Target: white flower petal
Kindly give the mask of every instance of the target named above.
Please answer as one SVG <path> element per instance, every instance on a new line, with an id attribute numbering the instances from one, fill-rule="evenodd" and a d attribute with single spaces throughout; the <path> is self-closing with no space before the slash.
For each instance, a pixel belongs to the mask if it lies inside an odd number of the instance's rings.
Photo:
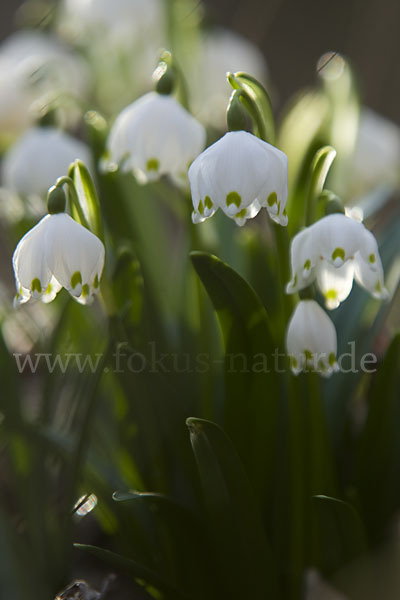
<path id="1" fill-rule="evenodd" d="M 313 242 L 311 235 L 311 228 L 306 228 L 298 233 L 292 240 L 291 249 L 291 260 L 292 280 L 287 284 L 286 292 L 290 294 L 302 289 L 311 283 L 315 277 L 314 269 L 319 259 L 318 250 Z"/>
<path id="2" fill-rule="evenodd" d="M 325 217 L 313 224 L 310 229 L 313 231 L 310 234 L 313 242 L 323 258 L 331 262 L 334 266 L 339 267 L 347 260 L 353 257 L 362 244 L 365 228 L 362 224 L 342 214 L 333 214 Z"/>
<path id="3" fill-rule="evenodd" d="M 384 287 L 383 274 L 383 269 L 379 255 L 378 254 L 373 266 L 364 260 L 360 253 L 357 253 L 355 259 L 355 276 L 357 283 L 363 287 L 372 294 L 373 297 L 377 299 L 384 300 L 389 297 L 389 291 Z"/>
<path id="4" fill-rule="evenodd" d="M 49 268 L 46 245 L 47 226 L 50 216 L 47 215 L 33 228 L 25 234 L 18 244 L 12 258 L 16 282 L 17 292 L 17 302 L 20 303 L 26 302 L 31 296 L 38 298 L 46 291 L 51 279 L 51 272 Z"/>
<path id="5" fill-rule="evenodd" d="M 53 214 L 49 223 L 48 242 L 49 267 L 56 280 L 76 298 L 91 296 L 98 291 L 99 283 L 104 263 L 104 247 L 101 241 L 96 236 L 65 213 Z"/>
<path id="6" fill-rule="evenodd" d="M 351 291 L 353 283 L 354 269 L 354 260 L 349 260 L 340 267 L 335 267 L 327 261 L 319 261 L 316 268 L 316 279 L 318 287 L 324 296 L 326 308 L 331 310 L 337 308 L 341 302 L 347 298 Z"/>

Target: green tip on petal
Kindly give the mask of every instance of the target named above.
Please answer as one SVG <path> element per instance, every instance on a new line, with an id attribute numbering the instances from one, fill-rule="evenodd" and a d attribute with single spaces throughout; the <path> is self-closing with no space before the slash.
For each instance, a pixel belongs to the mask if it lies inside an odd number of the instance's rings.
<path id="1" fill-rule="evenodd" d="M 277 196 L 276 192 L 272 192 L 268 197 L 267 202 L 268 206 L 271 207 L 277 204 Z"/>
<path id="2" fill-rule="evenodd" d="M 82 287 L 82 296 L 85 297 L 89 296 L 90 292 L 89 286 L 88 284 L 84 284 Z"/>
<path id="3" fill-rule="evenodd" d="M 334 353 L 330 353 L 328 359 L 329 364 L 332 368 L 336 363 L 336 357 Z"/>
<path id="4" fill-rule="evenodd" d="M 328 300 L 337 300 L 338 293 L 337 292 L 335 289 L 329 289 L 325 294 L 325 298 Z"/>
<path id="5" fill-rule="evenodd" d="M 345 251 L 343 248 L 339 247 L 338 247 L 333 251 L 332 256 L 332 260 L 335 261 L 338 259 L 339 259 L 342 261 L 346 260 L 345 259 Z"/>
<path id="6" fill-rule="evenodd" d="M 80 272 L 79 271 L 75 271 L 71 277 L 71 288 L 73 289 L 78 285 L 82 284 L 82 277 Z"/>
<path id="7" fill-rule="evenodd" d="M 235 214 L 236 219 L 237 218 L 242 218 L 246 217 L 247 213 L 246 207 Z"/>
<path id="8" fill-rule="evenodd" d="M 160 165 L 159 164 L 159 160 L 156 158 L 150 158 L 149 160 L 148 158 L 146 165 L 146 169 L 149 171 L 158 171 Z"/>
<path id="9" fill-rule="evenodd" d="M 39 279 L 37 278 L 36 278 L 32 280 L 31 285 L 31 291 L 34 292 L 36 291 L 37 292 L 40 294 L 42 291 L 41 283 Z"/>
<path id="10" fill-rule="evenodd" d="M 241 203 L 241 197 L 239 193 L 235 191 L 231 191 L 233 192 L 228 193 L 226 197 L 226 203 L 227 207 L 231 206 L 233 204 L 239 208 Z"/>
<path id="11" fill-rule="evenodd" d="M 369 255 L 369 262 L 372 264 L 374 264 L 376 261 L 375 253 L 374 255 L 373 253 Z"/>
<path id="12" fill-rule="evenodd" d="M 93 287 L 96 289 L 98 289 L 99 285 L 99 279 L 98 274 L 96 274 L 93 281 Z"/>
<path id="13" fill-rule="evenodd" d="M 313 359 L 313 355 L 311 351 L 307 349 L 304 350 L 304 355 L 306 359 L 306 361 L 312 361 Z"/>
<path id="14" fill-rule="evenodd" d="M 211 210 L 213 207 L 213 202 L 212 202 L 210 197 L 207 195 L 204 200 L 204 203 L 207 208 Z"/>

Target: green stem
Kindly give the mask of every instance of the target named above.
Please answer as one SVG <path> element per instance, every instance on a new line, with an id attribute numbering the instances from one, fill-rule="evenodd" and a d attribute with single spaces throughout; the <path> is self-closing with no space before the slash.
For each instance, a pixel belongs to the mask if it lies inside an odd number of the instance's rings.
<path id="1" fill-rule="evenodd" d="M 64 185 L 68 185 L 69 197 L 72 204 L 76 209 L 78 213 L 79 219 L 84 227 L 90 230 L 90 226 L 88 222 L 81 206 L 79 200 L 75 187 L 73 180 L 69 176 L 64 176 L 57 179 L 55 186 L 60 187 Z"/>
<path id="2" fill-rule="evenodd" d="M 274 223 L 273 228 L 275 240 L 277 256 L 281 294 L 282 316 L 282 325 L 284 330 L 292 313 L 296 298 L 295 295 L 286 294 L 285 288 L 290 279 L 289 248 L 289 238 L 287 228 L 286 228 Z"/>

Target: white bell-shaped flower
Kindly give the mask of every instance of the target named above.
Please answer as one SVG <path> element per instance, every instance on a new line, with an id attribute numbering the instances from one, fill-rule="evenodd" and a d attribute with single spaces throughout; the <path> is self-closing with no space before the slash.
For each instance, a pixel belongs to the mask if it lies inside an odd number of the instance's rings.
<path id="1" fill-rule="evenodd" d="M 187 172 L 189 165 L 204 147 L 206 136 L 205 128 L 176 101 L 172 96 L 150 92 L 131 104 L 123 110 L 117 118 L 111 130 L 107 145 L 109 155 L 107 161 L 106 168 L 116 168 L 119 164 L 124 172 L 132 171 L 141 183 L 157 179 L 162 175 L 170 175 L 176 183 L 184 184 L 187 180 Z"/>
<path id="2" fill-rule="evenodd" d="M 306 287 L 315 280 L 324 297 L 328 309 L 337 308 L 341 302 L 347 298 L 350 293 L 354 279 L 377 299 L 386 299 L 388 294 L 383 281 L 383 269 L 375 237 L 362 223 L 342 214 L 333 214 L 325 217 L 299 233 L 292 239 L 291 252 L 292 278 L 287 287 L 287 293 L 293 293 Z"/>
<path id="3" fill-rule="evenodd" d="M 13 256 L 13 265 L 17 290 L 15 304 L 25 303 L 31 298 L 40 299 L 44 302 L 51 302 L 63 286 L 80 304 L 90 304 L 98 291 L 104 264 L 104 246 L 100 239 L 65 213 L 47 214 L 38 224 L 25 234 L 18 244 Z"/>
<path id="4" fill-rule="evenodd" d="M 63 104 L 62 100 L 63 96 L 71 96 L 81 98 L 85 97 L 89 89 L 90 75 L 88 66 L 82 57 L 63 44 L 56 38 L 38 31 L 30 31 L 24 30 L 7 37 L 0 46 L 0 136 L 8 135 L 11 139 L 31 124 L 44 107 L 53 102 L 63 106 L 65 116 L 76 116 L 76 108 L 73 103 Z"/>
<path id="5" fill-rule="evenodd" d="M 255 217 L 263 206 L 267 209 L 270 217 L 281 225 L 287 225 L 287 217 L 285 209 L 288 191 L 287 187 L 288 169 L 286 155 L 278 149 L 246 131 L 233 131 L 228 133 L 198 156 L 189 169 L 189 173 L 194 211 L 191 216 L 194 223 L 202 222 L 211 216 L 219 208 L 239 225 L 244 225 L 247 219 Z"/>
<path id="6" fill-rule="evenodd" d="M 45 196 L 49 188 L 57 178 L 67 174 L 69 166 L 75 159 L 80 159 L 90 168 L 92 162 L 89 148 L 82 142 L 55 127 L 33 127 L 24 133 L 9 149 L 5 154 L 3 159 L 1 176 L 2 186 L 22 196 Z"/>
<path id="7" fill-rule="evenodd" d="M 298 303 L 289 323 L 286 336 L 286 347 L 291 360 L 291 370 L 296 375 L 303 370 L 317 371 L 324 376 L 329 376 L 340 369 L 336 360 L 337 344 L 336 331 L 333 322 L 315 300 L 303 300 Z"/>

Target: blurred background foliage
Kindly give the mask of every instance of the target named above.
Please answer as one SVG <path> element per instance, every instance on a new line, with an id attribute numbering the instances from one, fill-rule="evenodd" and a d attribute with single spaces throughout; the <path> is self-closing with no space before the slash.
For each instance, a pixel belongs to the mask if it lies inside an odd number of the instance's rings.
<path id="1" fill-rule="evenodd" d="M 285 369 L 259 373 L 232 365 L 232 356 L 247 360 L 259 353 L 272 360 L 275 348 L 284 354 L 285 305 L 279 280 L 275 231 L 263 214 L 243 229 L 218 214 L 202 226 L 191 226 L 189 195 L 163 180 L 141 187 L 130 174 L 102 173 L 97 167 L 109 127 L 118 110 L 151 87 L 151 71 L 158 59 L 154 53 L 146 63 L 149 70 L 141 80 L 120 55 L 98 53 L 78 39 L 71 41 L 88 62 L 92 86 L 86 97 L 73 100 L 73 119 L 67 125 L 91 145 L 94 161 L 93 171 L 106 231 L 107 271 L 116 310 L 110 319 L 98 302 L 89 310 L 78 305 L 63 291 L 49 307 L 36 304 L 12 312 L 11 253 L 21 235 L 44 213 L 43 200 L 16 199 L 5 190 L 1 199 L 1 283 L 0 408 L 1 414 L 0 595 L 8 600 L 50 600 L 76 577 L 99 590 L 111 572 L 119 574 L 106 597 L 176 600 L 338 598 L 398 598 L 398 513 L 400 506 L 400 374 L 398 290 L 399 270 L 399 128 L 365 109 L 366 104 L 394 121 L 399 120 L 399 79 L 393 72 L 398 39 L 393 28 L 400 10 L 397 2 L 304 3 L 283 2 L 194 2 L 179 0 L 165 4 L 166 18 L 162 43 L 172 48 L 186 76 L 194 109 L 206 121 L 210 143 L 225 130 L 219 115 L 220 99 L 206 111 L 204 103 L 196 106 L 196 93 L 211 75 L 211 62 L 202 71 L 195 59 L 202 28 L 214 23 L 235 29 L 257 44 L 267 61 L 256 74 L 268 87 L 277 117 L 277 144 L 289 155 L 289 230 L 292 236 L 301 226 L 307 203 L 311 162 L 317 150 L 328 143 L 338 151 L 326 184 L 350 207 L 359 206 L 378 240 L 392 303 L 379 304 L 358 287 L 333 315 L 342 355 L 356 339 L 356 365 L 368 351 L 378 356 L 377 373 L 343 372 L 322 383 L 314 373 L 292 377 Z M 46 3 L 29 2 L 18 13 L 19 23 L 39 24 L 70 38 Z M 72 360 L 65 369 L 41 359 L 35 372 L 19 372 L 14 353 L 23 361 L 37 354 L 65 357 L 74 353 L 92 360 L 95 373 Z M 15 12 L 18 3 L 2 4 L 4 36 Z M 349 63 L 338 55 L 321 55 L 332 49 L 348 55 Z M 142 60 L 139 46 L 131 61 L 137 66 Z M 111 59 L 96 65 L 99 55 Z"/>

